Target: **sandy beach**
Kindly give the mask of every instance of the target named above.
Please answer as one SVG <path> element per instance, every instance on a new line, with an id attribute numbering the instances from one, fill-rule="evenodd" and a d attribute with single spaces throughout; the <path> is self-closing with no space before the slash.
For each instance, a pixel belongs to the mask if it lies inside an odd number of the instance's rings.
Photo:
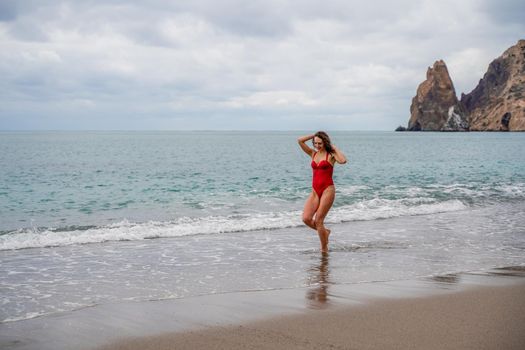
<path id="1" fill-rule="evenodd" d="M 429 276 L 415 279 L 343 284 L 333 284 L 325 280 L 306 288 L 237 292 L 153 301 L 111 303 L 20 321 L 3 323 L 0 329 L 0 348 L 14 350 L 36 349 L 41 350 L 84 349 L 110 350 L 117 349 L 395 349 L 524 349 L 525 342 L 525 266 L 510 266 L 504 268 Z"/>
<path id="2" fill-rule="evenodd" d="M 525 284 L 520 286 L 506 287 L 482 287 L 478 289 L 449 295 L 401 300 L 388 300 L 376 301 L 369 305 L 348 307 L 335 311 L 312 312 L 305 315 L 278 318 L 235 326 L 215 327 L 204 330 L 131 339 L 100 348 L 105 350 L 160 349 L 340 349 L 525 349 Z"/>
<path id="3" fill-rule="evenodd" d="M 498 286 L 482 285 L 450 293 L 396 299 L 377 298 L 363 304 L 309 311 L 304 314 L 274 317 L 265 320 L 234 325 L 214 326 L 204 329 L 137 338 L 131 338 L 99 348 L 99 350 L 200 349 L 525 349 L 525 280 L 514 285 Z"/>

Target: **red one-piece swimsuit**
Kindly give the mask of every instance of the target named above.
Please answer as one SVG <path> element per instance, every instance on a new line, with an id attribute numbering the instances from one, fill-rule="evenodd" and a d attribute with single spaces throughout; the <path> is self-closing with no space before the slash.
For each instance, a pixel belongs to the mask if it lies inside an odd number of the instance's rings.
<path id="1" fill-rule="evenodd" d="M 325 189 L 330 186 L 334 185 L 332 177 L 333 173 L 333 168 L 332 164 L 328 161 L 328 157 L 329 153 L 327 152 L 325 160 L 322 160 L 317 164 L 314 159 L 317 152 L 313 154 L 311 166 L 313 170 L 312 187 L 320 199 Z"/>

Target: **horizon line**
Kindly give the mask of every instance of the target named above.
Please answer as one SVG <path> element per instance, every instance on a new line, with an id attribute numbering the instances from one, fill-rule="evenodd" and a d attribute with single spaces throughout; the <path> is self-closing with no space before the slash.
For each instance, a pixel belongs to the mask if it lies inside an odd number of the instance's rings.
<path id="1" fill-rule="evenodd" d="M 203 131 L 207 132 L 218 131 L 240 131 L 261 132 L 276 131 L 274 132 L 283 131 L 308 131 L 313 129 L 0 129 L 0 132 L 51 132 L 49 131 L 58 132 L 71 132 L 75 131 L 96 132 L 96 131 L 101 132 L 105 131 L 109 132 L 114 131 L 130 131 L 128 132 L 137 131 L 186 131 L 190 132 L 195 131 Z M 361 132 L 374 131 L 395 131 L 393 128 L 392 130 L 386 129 L 322 129 L 330 132 L 347 131 L 357 131 Z"/>

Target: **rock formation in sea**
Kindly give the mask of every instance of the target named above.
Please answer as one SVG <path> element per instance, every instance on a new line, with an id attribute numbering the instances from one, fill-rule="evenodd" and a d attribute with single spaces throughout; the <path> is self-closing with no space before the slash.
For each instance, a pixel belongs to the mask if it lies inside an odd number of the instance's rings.
<path id="1" fill-rule="evenodd" d="M 499 57 L 490 63 L 487 71 L 474 90 L 467 94 L 462 94 L 461 101 L 468 113 L 469 117 L 470 130 L 477 131 L 525 131 L 525 40 L 519 40 L 517 44 L 509 48 Z"/>
<path id="2" fill-rule="evenodd" d="M 443 60 L 435 61 L 433 66 L 428 68 L 425 81 L 420 84 L 414 97 L 410 108 L 411 114 L 407 129 L 410 131 L 464 131 L 468 130 L 468 124 L 465 110 L 457 98 L 455 90 L 446 65 Z"/>
<path id="3" fill-rule="evenodd" d="M 412 131 L 426 130 L 435 131 L 525 131 L 525 40 L 521 39 L 515 45 L 506 50 L 502 55 L 490 63 L 487 71 L 476 87 L 470 93 L 461 95 L 461 101 L 457 99 L 454 87 L 446 66 L 442 60 L 436 61 L 433 66 L 427 69 L 427 78 L 419 86 L 410 108 L 411 113 L 407 130 Z"/>

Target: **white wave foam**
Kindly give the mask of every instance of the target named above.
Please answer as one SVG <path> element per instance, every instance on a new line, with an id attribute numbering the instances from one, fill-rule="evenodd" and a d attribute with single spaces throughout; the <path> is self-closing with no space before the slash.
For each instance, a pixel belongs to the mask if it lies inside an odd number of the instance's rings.
<path id="1" fill-rule="evenodd" d="M 357 193 L 365 191 L 370 190 L 370 187 L 365 185 L 349 185 L 347 186 L 338 186 L 337 189 L 338 194 L 349 195 L 354 195 Z"/>
<path id="2" fill-rule="evenodd" d="M 28 312 L 30 313 L 23 314 L 19 316 L 13 317 L 9 317 L 1 320 L 0 323 L 0 324 L 3 323 L 14 322 L 23 320 L 30 319 L 42 316 L 49 314 L 45 312 Z"/>
<path id="3" fill-rule="evenodd" d="M 520 197 L 524 196 L 525 192 L 525 188 L 524 184 L 517 184 L 513 185 L 504 185 L 500 186 L 499 190 L 511 197 Z"/>
<path id="4" fill-rule="evenodd" d="M 468 207 L 459 200 L 451 200 L 440 202 L 429 203 L 428 198 L 414 198 L 399 200 L 374 199 L 343 207 L 333 209 L 331 213 L 329 222 L 337 222 L 356 221 L 361 220 L 365 221 L 403 216 L 422 215 L 462 210 Z M 416 205 L 410 205 L 410 204 L 419 203 Z"/>
<path id="5" fill-rule="evenodd" d="M 58 231 L 53 229 L 40 230 L 34 229 L 20 230 L 0 236 L 0 250 L 11 250 L 29 248 L 71 245 L 75 244 L 98 243 L 109 241 L 124 241 L 176 237 L 199 234 L 217 234 L 229 232 L 234 232 L 284 228 L 302 226 L 301 211 L 274 212 L 242 214 L 223 216 L 212 216 L 196 218 L 183 217 L 173 221 L 162 222 L 152 221 L 141 223 L 130 222 L 126 220 L 105 226 L 83 229 Z M 327 219 L 327 223 L 338 223 L 348 221 L 372 220 L 411 215 L 419 215 L 461 210 L 468 207 L 459 200 L 450 200 L 442 202 L 434 202 L 424 197 L 395 200 L 390 200 L 378 198 L 332 209 Z"/>
<path id="6" fill-rule="evenodd" d="M 356 196 L 363 190 L 364 195 L 372 195 L 382 197 L 392 196 L 407 198 L 420 198 L 425 197 L 434 198 L 436 195 L 442 197 L 445 195 L 450 199 L 463 199 L 465 198 L 482 200 L 488 198 L 495 200 L 503 200 L 525 198 L 525 183 L 514 183 L 510 184 L 506 183 L 486 184 L 474 182 L 469 182 L 465 183 L 439 184 L 430 184 L 422 187 L 416 186 L 404 186 L 390 185 L 375 189 L 365 186 L 340 186 L 336 188 L 339 195 Z"/>
<path id="7" fill-rule="evenodd" d="M 448 194 L 452 194 L 456 193 L 474 197 L 493 196 L 498 194 L 502 194 L 506 197 L 523 197 L 525 194 L 525 183 L 518 183 L 510 184 L 506 183 L 492 184 L 466 183 L 455 183 L 453 184 L 443 185 L 435 184 L 427 186 L 430 189 Z"/>

